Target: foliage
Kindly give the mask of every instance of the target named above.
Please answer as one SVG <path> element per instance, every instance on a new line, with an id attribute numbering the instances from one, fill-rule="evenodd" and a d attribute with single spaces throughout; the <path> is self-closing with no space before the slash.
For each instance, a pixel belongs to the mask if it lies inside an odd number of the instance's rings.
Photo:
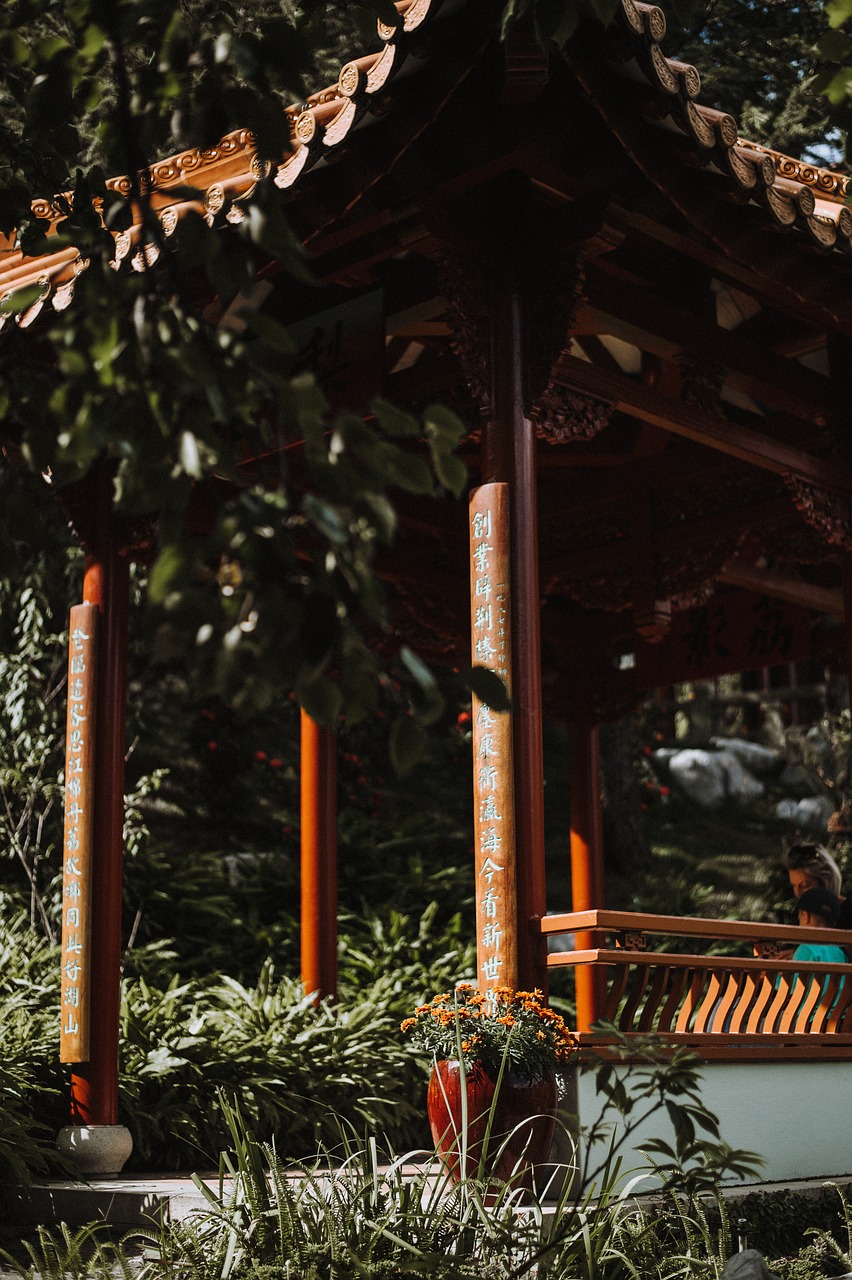
<path id="1" fill-rule="evenodd" d="M 311 3 L 303 10 L 262 3 L 246 9 L 197 2 L 176 8 L 150 0 L 77 0 L 57 17 L 49 0 L 18 0 L 0 24 L 0 67 L 19 104 L 6 121 L 5 187 L 0 194 L 0 232 L 15 232 L 28 255 L 74 245 L 85 259 L 72 307 L 39 325 L 39 360 L 33 360 L 33 335 L 12 325 L 0 349 L 0 395 L 6 436 L 15 446 L 3 455 L 3 472 L 21 457 L 35 472 L 48 473 L 60 495 L 85 480 L 85 502 L 113 501 L 125 518 L 157 517 L 158 557 L 150 575 L 149 598 L 162 612 L 156 652 L 192 664 L 199 686 L 238 706 L 267 706 L 278 690 L 294 688 L 314 719 L 333 725 L 341 709 L 354 719 L 374 706 L 380 667 L 366 640 L 366 629 L 384 626 L 387 608 L 372 566 L 377 548 L 394 540 L 393 492 L 461 491 L 466 471 L 452 453 L 464 427 L 440 405 L 427 409 L 421 423 L 375 400 L 369 423 L 352 413 L 333 420 L 312 377 L 287 375 L 288 332 L 275 318 L 250 312 L 243 334 L 217 324 L 223 309 L 251 289 L 264 262 L 307 278 L 270 173 L 234 206 L 241 219 L 236 231 L 188 212 L 168 243 L 142 176 L 158 152 L 208 145 L 234 126 L 252 129 L 261 159 L 279 159 L 290 143 L 282 99 L 301 96 L 326 5 Z M 408 769 L 423 748 L 417 723 L 428 723 L 440 707 L 429 671 L 403 649 L 399 663 L 411 696 L 390 731 L 398 767 Z M 228 490 L 206 534 L 193 534 L 184 520 L 189 501 L 214 476 Z M 142 271 L 114 270 L 115 233 L 139 226 L 136 246 L 148 264 Z M 32 214 L 31 199 L 64 190 L 56 230 Z M 259 478 L 247 478 L 236 462 L 242 449 L 280 460 Z M 82 137 L 92 137 L 103 167 L 81 168 Z M 127 195 L 105 185 L 104 172 L 130 175 Z M 285 450 L 304 441 L 303 466 L 289 467 Z M 368 0 L 363 7 L 387 14 L 389 0 Z M 4 308 L 19 311 L 33 301 L 16 295 Z"/>
<path id="2" fill-rule="evenodd" d="M 583 1185 L 594 1183 L 599 1174 L 612 1167 L 616 1155 L 625 1147 L 631 1134 L 651 1120 L 666 1117 L 672 1126 L 673 1141 L 655 1137 L 638 1144 L 667 1188 L 691 1195 L 712 1189 L 724 1174 L 742 1177 L 753 1175 L 763 1162 L 757 1153 L 732 1148 L 719 1136 L 718 1121 L 700 1097 L 700 1057 L 682 1047 L 666 1045 L 664 1039 L 652 1035 L 628 1038 L 606 1023 L 599 1026 L 611 1042 L 604 1057 L 594 1069 L 597 1093 L 609 1104 L 585 1134 L 585 1156 L 581 1168 Z"/>
<path id="3" fill-rule="evenodd" d="M 228 1134 L 213 1102 L 217 1085 L 238 1093 L 254 1129 L 265 1138 L 276 1135 L 282 1151 L 301 1154 L 335 1132 L 334 1111 L 358 1129 L 367 1125 L 399 1142 L 417 1142 L 425 1130 L 420 1116 L 423 1063 L 399 1042 L 398 1023 L 411 1002 L 472 964 L 472 949 L 435 929 L 434 906 L 418 921 L 394 913 L 343 930 L 339 1003 L 315 1006 L 296 981 L 280 977 L 269 960 L 251 983 L 228 977 L 174 977 L 174 959 L 163 946 L 147 946 L 135 952 L 137 975 L 122 983 L 120 1104 L 122 1121 L 134 1132 L 136 1167 L 182 1167 L 213 1162 Z M 6 1142 L 34 1173 L 42 1169 L 43 1139 L 50 1139 L 67 1119 L 67 1074 L 56 1061 L 60 972 L 55 951 L 30 928 L 22 911 L 16 915 L 0 909 L 0 1034 L 4 1048 L 4 1071 L 0 1080 L 0 1170 L 18 1179 L 27 1174 L 6 1150 Z"/>
<path id="4" fill-rule="evenodd" d="M 392 1043 L 394 1017 L 380 985 L 351 1002 L 315 1005 L 295 980 L 277 977 L 269 962 L 252 988 L 228 978 L 210 982 L 173 980 L 165 990 L 158 990 L 142 980 L 127 987 L 122 1006 L 122 1066 L 120 1080 L 122 1107 L 134 1138 L 135 1160 L 145 1166 L 157 1163 L 184 1168 L 199 1159 L 210 1164 L 225 1139 L 220 1114 L 212 1104 L 217 1088 L 238 1092 L 254 1125 L 265 1135 L 275 1135 L 283 1150 L 293 1155 L 312 1149 L 319 1140 L 328 1142 L 333 1113 L 338 1110 L 359 1127 L 367 1122 L 398 1137 L 408 1131 L 416 1114 L 411 1097 L 412 1070 L 405 1053 Z"/>
<path id="5" fill-rule="evenodd" d="M 61 840 L 61 785 L 66 654 L 66 593 L 79 576 L 81 556 L 60 548 L 61 524 L 57 513 L 48 510 L 41 525 L 44 545 L 23 559 L 33 506 L 40 491 L 39 483 L 22 478 L 4 485 L 0 476 L 0 498 L 16 529 L 14 570 L 6 579 L 0 574 L 0 889 L 14 893 L 49 940 L 57 940 L 57 862 L 51 856 Z"/>
<path id="6" fill-rule="evenodd" d="M 682 31 L 672 33 L 671 41 L 679 57 L 698 66 L 702 79 L 702 100 L 734 114 L 745 137 L 789 154 L 823 162 L 836 159 L 840 141 L 826 102 L 813 88 L 820 61 L 814 47 L 827 26 L 824 0 L 805 0 L 793 5 L 784 0 L 713 0 L 700 3 Z"/>
<path id="7" fill-rule="evenodd" d="M 526 1080 L 540 1079 L 568 1061 L 576 1050 L 576 1042 L 561 1016 L 544 1004 L 541 992 L 515 991 L 507 987 L 498 987 L 484 994 L 469 984 L 460 984 L 451 992 L 445 992 L 416 1008 L 414 1016 L 402 1021 L 401 1030 L 410 1036 L 412 1042 L 437 1060 L 458 1059 L 470 1070 L 478 1063 L 492 1078 L 496 1078 L 503 1064 L 514 1074 Z"/>
<path id="8" fill-rule="evenodd" d="M 356 1146 L 343 1130 L 333 1152 L 321 1150 L 315 1164 L 287 1166 L 273 1144 L 257 1144 L 239 1107 L 220 1099 L 231 1137 L 231 1151 L 223 1153 L 218 1190 L 195 1178 L 208 1210 L 162 1231 L 151 1256 L 151 1277 L 165 1275 L 164 1268 L 178 1266 L 197 1280 L 280 1280 L 293 1274 L 313 1280 L 330 1275 L 388 1280 L 399 1275 L 475 1278 L 578 1275 L 613 1280 L 625 1275 L 673 1278 L 688 1275 L 709 1258 L 724 1261 L 730 1248 L 729 1232 L 714 1234 L 693 1197 L 671 1200 L 668 1215 L 640 1209 L 628 1195 L 615 1148 L 590 1180 L 573 1181 L 570 1167 L 557 1171 L 558 1189 L 551 1179 L 544 1193 L 555 1192 L 546 1210 L 539 1196 L 494 1179 L 462 1178 L 456 1185 L 444 1167 L 422 1162 L 423 1152 L 389 1157 L 384 1169 L 375 1137 Z M 664 1104 L 680 1096 L 688 1070 L 683 1063 L 660 1062 L 657 1081 Z M 604 1093 L 605 1115 L 620 1115 L 630 1134 L 643 1120 L 624 1111 L 621 1097 Z M 732 1171 L 735 1154 L 720 1148 L 714 1167 Z M 690 1185 L 688 1169 L 677 1169 L 672 1185 Z M 509 1062 L 506 1053 L 497 1072 L 501 1077 Z"/>
<path id="9" fill-rule="evenodd" d="M 27 1261 L 22 1261 L 20 1257 L 0 1251 L 0 1257 L 11 1269 L 11 1274 L 18 1275 L 24 1280 L 89 1280 L 93 1277 L 110 1277 L 114 1280 L 138 1280 L 139 1268 L 123 1247 L 107 1239 L 103 1223 L 93 1223 L 74 1230 L 63 1222 L 55 1232 L 44 1226 L 38 1228 L 34 1240 L 25 1241 L 22 1248 Z"/>
<path id="10" fill-rule="evenodd" d="M 57 952 L 31 929 L 24 910 L 15 911 L 0 896 L 0 1040 L 5 1055 L 0 1070 L 0 1182 L 26 1182 L 57 1167 L 57 1157 L 52 1145 L 58 1118 L 62 1076 L 56 1060 L 59 972 Z"/>
<path id="11" fill-rule="evenodd" d="M 792 1258 L 798 1256 L 814 1232 L 826 1233 L 839 1240 L 843 1221 L 842 1201 L 835 1189 L 828 1186 L 795 1190 L 781 1188 L 772 1192 L 753 1192 L 731 1200 L 728 1210 L 734 1219 L 743 1221 L 749 1244 L 771 1258 Z"/>

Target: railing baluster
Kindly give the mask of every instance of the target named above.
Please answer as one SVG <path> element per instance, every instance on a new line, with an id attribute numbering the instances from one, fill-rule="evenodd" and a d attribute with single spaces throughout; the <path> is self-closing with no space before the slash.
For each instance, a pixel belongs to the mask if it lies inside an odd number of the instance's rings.
<path id="1" fill-rule="evenodd" d="M 741 971 L 737 972 L 728 971 L 726 985 L 714 1014 L 708 1030 L 713 1033 L 726 1033 L 729 1016 L 741 998 L 748 975 Z"/>
<path id="2" fill-rule="evenodd" d="M 764 972 L 756 974 L 750 973 L 747 978 L 748 998 L 743 999 L 739 1018 L 731 1018 L 731 1032 L 741 1033 L 744 1019 L 746 1034 L 755 1034 L 767 1028 L 763 1024 L 767 1009 L 773 999 L 776 990 L 771 979 Z"/>
<path id="3" fill-rule="evenodd" d="M 827 1031 L 831 1033 L 852 1031 L 852 979 L 847 975 L 843 981 L 837 1002 L 829 1017 Z"/>
<path id="4" fill-rule="evenodd" d="M 697 1010 L 692 1029 L 697 1034 L 705 1033 L 708 1029 L 708 1025 L 718 1004 L 723 988 L 723 977 L 727 977 L 726 973 L 721 974 L 717 971 L 713 970 L 709 972 L 709 980 L 706 993 Z"/>
<path id="5" fill-rule="evenodd" d="M 817 1008 L 814 1012 L 809 1031 L 814 1034 L 823 1034 L 837 1000 L 839 990 L 842 979 L 841 975 L 835 973 L 830 975 L 826 984 Z"/>
<path id="6" fill-rule="evenodd" d="M 793 980 L 789 998 L 785 1001 L 778 1017 L 778 1033 L 786 1034 L 791 1031 L 799 1007 L 807 991 L 807 986 L 798 973 L 794 972 L 791 976 Z"/>
<path id="7" fill-rule="evenodd" d="M 637 1028 L 640 1033 L 645 1033 L 655 1029 L 655 1019 L 659 1012 L 660 1001 L 668 983 L 670 972 L 670 967 L 665 965 L 657 965 L 649 992 L 639 1019 Z"/>
<path id="8" fill-rule="evenodd" d="M 622 1010 L 618 1024 L 619 1028 L 624 1031 L 633 1031 L 632 1022 L 637 1009 L 645 993 L 650 966 L 642 964 L 635 967 L 633 975 L 633 988 Z"/>
<path id="9" fill-rule="evenodd" d="M 670 990 L 667 998 L 661 1009 L 657 1025 L 657 1031 L 661 1033 L 670 1032 L 675 1015 L 680 1005 L 689 976 L 689 970 L 684 966 L 673 970 Z"/>
<path id="10" fill-rule="evenodd" d="M 690 986 L 676 1022 L 676 1032 L 683 1033 L 691 1030 L 690 1021 L 700 998 L 704 983 L 705 973 L 700 969 L 690 970 L 691 974 Z"/>
<path id="11" fill-rule="evenodd" d="M 603 1021 L 615 1023 L 620 1003 L 627 985 L 630 969 L 629 963 L 613 965 L 613 977 L 607 993 L 605 1002 L 601 1017 Z"/>
<path id="12" fill-rule="evenodd" d="M 810 1023 L 815 1011 L 818 1007 L 822 996 L 823 979 L 812 975 L 809 980 L 805 977 L 803 984 L 805 989 L 804 996 L 795 1019 L 792 1023 L 791 1028 L 795 1033 L 806 1033 L 810 1031 Z"/>

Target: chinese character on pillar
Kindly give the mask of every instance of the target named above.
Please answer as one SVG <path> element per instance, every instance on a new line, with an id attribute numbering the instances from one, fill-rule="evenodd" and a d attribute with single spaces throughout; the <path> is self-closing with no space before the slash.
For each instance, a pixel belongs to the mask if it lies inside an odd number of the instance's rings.
<path id="1" fill-rule="evenodd" d="M 473 696 L 472 721 L 478 985 L 483 991 L 497 986 L 517 986 L 517 928 L 514 799 L 511 712 L 497 712 Z M 487 667 L 498 675 L 511 695 L 511 663 L 508 486 L 497 482 L 476 488 L 470 499 L 471 632 L 472 665 Z"/>
<path id="2" fill-rule="evenodd" d="M 70 617 L 66 751 L 66 787 L 63 859 L 60 1062 L 78 1063 L 87 1061 L 89 1054 L 90 930 L 95 688 L 95 641 L 98 618 L 97 605 L 83 604 L 72 608 Z"/>

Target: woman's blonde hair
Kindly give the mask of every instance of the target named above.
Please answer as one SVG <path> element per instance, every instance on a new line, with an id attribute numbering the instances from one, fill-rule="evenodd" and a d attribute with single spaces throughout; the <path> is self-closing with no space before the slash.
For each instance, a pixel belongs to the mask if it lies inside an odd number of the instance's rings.
<path id="1" fill-rule="evenodd" d="M 828 890 L 836 896 L 841 894 L 842 878 L 840 869 L 832 856 L 824 846 L 814 843 L 803 843 L 792 846 L 787 853 L 787 870 L 803 870 L 821 887 Z"/>

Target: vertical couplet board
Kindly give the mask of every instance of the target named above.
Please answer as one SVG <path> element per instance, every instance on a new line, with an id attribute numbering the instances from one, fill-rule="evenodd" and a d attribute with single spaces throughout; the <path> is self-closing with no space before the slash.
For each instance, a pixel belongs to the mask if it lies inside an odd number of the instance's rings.
<path id="1" fill-rule="evenodd" d="M 60 1061 L 64 1063 L 85 1063 L 89 1057 L 91 962 L 91 874 L 93 835 L 96 645 L 98 610 L 95 604 L 83 604 L 71 608 L 70 622 L 66 748 L 66 787 L 64 833 L 62 917 Z"/>
<path id="2" fill-rule="evenodd" d="M 512 713 L 493 711 L 474 695 L 472 711 L 477 949 L 478 985 L 483 992 L 498 986 L 517 987 L 518 974 L 514 791 L 513 787 Z M 509 495 L 506 483 L 491 483 L 475 489 L 470 498 L 471 630 L 472 663 L 495 671 L 511 695 L 510 574 L 509 557 Z"/>

